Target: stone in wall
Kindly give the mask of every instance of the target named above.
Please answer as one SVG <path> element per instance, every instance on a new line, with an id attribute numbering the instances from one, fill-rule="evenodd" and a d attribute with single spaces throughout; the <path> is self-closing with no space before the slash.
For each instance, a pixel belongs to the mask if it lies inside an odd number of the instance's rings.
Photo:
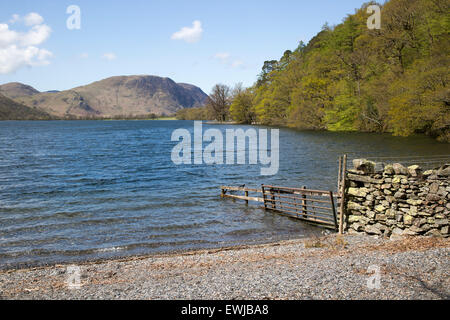
<path id="1" fill-rule="evenodd" d="M 444 237 L 449 237 L 450 187 L 450 163 L 437 169 L 424 171 L 417 165 L 406 167 L 398 163 L 385 165 L 380 163 L 376 163 L 363 159 L 358 159 L 353 161 L 354 168 L 348 171 L 347 177 L 346 202 L 346 229 L 348 233 L 363 233 L 382 236 L 417 235 Z"/>

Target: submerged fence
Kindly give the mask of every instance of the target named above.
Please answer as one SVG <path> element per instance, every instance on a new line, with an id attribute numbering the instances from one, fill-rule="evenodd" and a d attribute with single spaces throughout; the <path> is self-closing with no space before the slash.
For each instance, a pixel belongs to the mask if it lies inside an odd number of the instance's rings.
<path id="1" fill-rule="evenodd" d="M 260 189 L 256 189 L 241 187 L 235 187 L 221 186 L 221 194 L 223 198 L 229 198 L 243 200 L 247 202 L 251 201 L 263 203 L 265 210 L 275 211 L 284 215 L 328 228 L 334 229 L 337 231 L 339 227 L 335 203 L 336 194 L 331 191 L 317 190 L 310 190 L 305 187 L 301 188 L 295 188 L 266 185 L 262 185 Z M 237 195 L 230 192 L 242 191 L 245 195 Z M 255 192 L 258 196 L 249 196 Z"/>

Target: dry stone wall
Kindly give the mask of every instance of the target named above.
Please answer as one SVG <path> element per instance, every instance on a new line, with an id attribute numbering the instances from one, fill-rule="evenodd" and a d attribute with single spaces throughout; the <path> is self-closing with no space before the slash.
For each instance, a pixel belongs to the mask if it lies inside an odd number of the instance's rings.
<path id="1" fill-rule="evenodd" d="M 353 169 L 348 170 L 346 186 L 346 216 L 345 227 L 348 233 L 364 233 L 368 234 L 393 237 L 397 235 L 419 235 L 443 237 L 449 237 L 450 187 L 449 179 L 450 175 L 450 165 L 445 165 L 438 169 L 424 171 L 417 165 L 406 167 L 400 164 L 387 165 L 373 162 L 362 159 L 353 160 Z"/>

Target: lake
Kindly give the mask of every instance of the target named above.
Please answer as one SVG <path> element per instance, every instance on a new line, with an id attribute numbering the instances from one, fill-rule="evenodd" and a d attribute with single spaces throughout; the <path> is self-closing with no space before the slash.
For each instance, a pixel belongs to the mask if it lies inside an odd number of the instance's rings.
<path id="1" fill-rule="evenodd" d="M 193 132 L 193 121 L 53 121 L 46 122 L 6 121 L 0 123 L 0 268 L 53 263 L 73 262 L 96 259 L 256 243 L 318 235 L 322 230 L 304 223 L 262 210 L 258 204 L 249 204 L 220 198 L 220 185 L 245 185 L 258 188 L 262 183 L 276 185 L 331 190 L 336 190 L 338 156 L 347 153 L 351 159 L 360 156 L 384 157 L 397 157 L 410 161 L 416 157 L 450 155 L 450 145 L 437 142 L 425 136 L 402 138 L 383 134 L 312 132 L 280 129 L 280 162 L 278 174 L 271 176 L 260 176 L 260 165 L 175 165 L 171 159 L 172 148 L 178 143 L 171 141 L 172 132 L 181 127 Z M 228 128 L 247 127 L 203 124 L 204 129 L 213 128 L 223 131 Z"/>

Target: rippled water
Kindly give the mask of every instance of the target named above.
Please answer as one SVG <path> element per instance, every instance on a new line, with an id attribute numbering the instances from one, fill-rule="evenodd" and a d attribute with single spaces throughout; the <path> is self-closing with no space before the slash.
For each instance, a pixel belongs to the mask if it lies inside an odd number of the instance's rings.
<path id="1" fill-rule="evenodd" d="M 276 176 L 268 177 L 260 176 L 260 166 L 240 165 L 174 165 L 171 160 L 171 152 L 175 143 L 170 141 L 173 130 L 180 128 L 193 129 L 193 121 L 81 121 L 25 122 L 0 122 L 0 268 L 19 265 L 63 262 L 219 246 L 300 237 L 321 231 L 301 222 L 261 210 L 257 204 L 246 207 L 244 203 L 220 199 L 220 185 L 242 185 L 257 187 L 262 183 L 296 187 L 306 185 L 311 188 L 335 190 L 337 177 L 337 158 L 344 152 L 359 154 L 396 155 L 450 154 L 449 145 L 438 143 L 426 137 L 400 138 L 382 135 L 351 133 L 303 132 L 286 129 L 280 129 L 280 170 Z M 223 130 L 230 127 L 215 125 L 204 125 L 204 130 L 211 127 Z"/>

